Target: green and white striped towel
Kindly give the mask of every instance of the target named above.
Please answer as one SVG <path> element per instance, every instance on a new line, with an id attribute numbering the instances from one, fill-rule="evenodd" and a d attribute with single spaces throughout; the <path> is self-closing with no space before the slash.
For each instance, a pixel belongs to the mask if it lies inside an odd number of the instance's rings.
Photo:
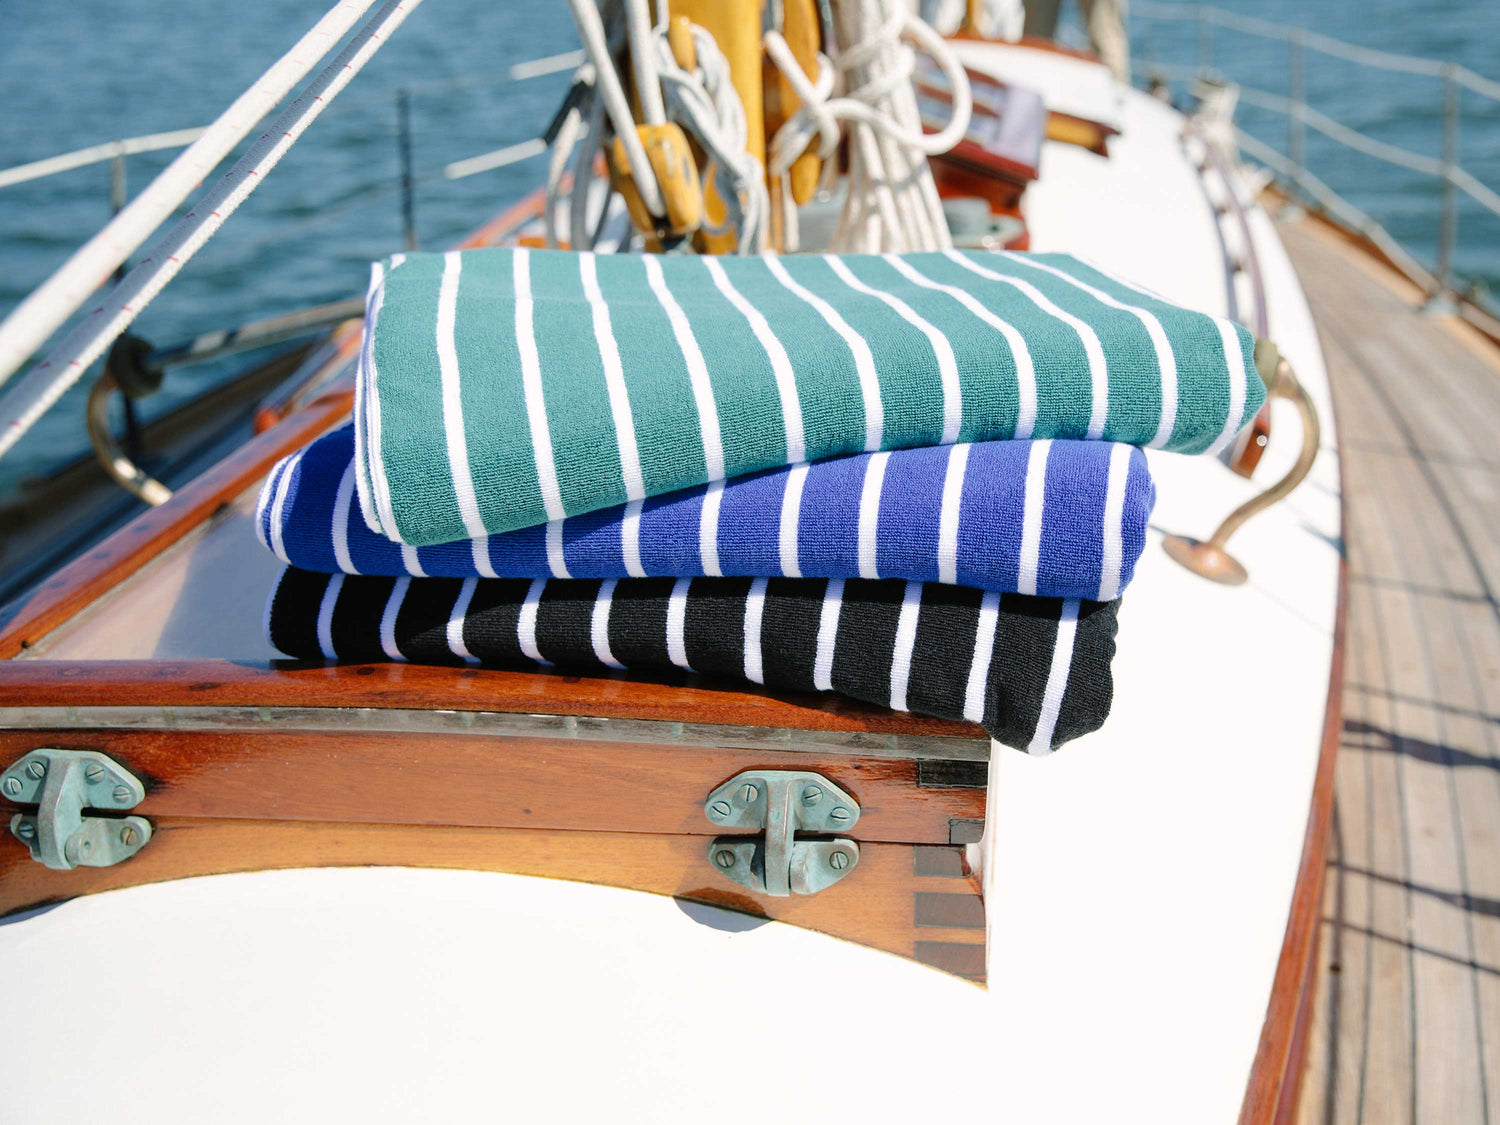
<path id="1" fill-rule="evenodd" d="M 760 470 L 854 452 L 1013 438 L 1104 439 L 1187 452 L 1215 451 L 1226 444 L 1264 401 L 1248 333 L 1228 321 L 1183 309 L 1068 256 L 950 252 L 902 255 L 726 258 L 485 249 L 395 256 L 373 269 L 355 403 L 357 491 L 369 527 L 401 543 L 425 545 L 506 532 Z"/>

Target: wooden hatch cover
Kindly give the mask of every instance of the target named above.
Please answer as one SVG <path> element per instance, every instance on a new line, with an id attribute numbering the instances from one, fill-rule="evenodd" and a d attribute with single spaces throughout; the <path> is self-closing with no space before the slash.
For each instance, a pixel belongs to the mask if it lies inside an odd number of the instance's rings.
<path id="1" fill-rule="evenodd" d="M 977 840 L 984 816 L 987 741 L 978 729 L 832 702 L 669 682 L 411 666 L 248 666 L 225 661 L 9 661 L 0 664 L 0 766 L 23 768 L 50 749 L 103 754 L 142 782 L 145 797 L 127 811 L 150 821 L 152 838 L 137 854 L 112 866 L 49 870 L 8 834 L 0 850 L 0 913 L 100 890 L 199 874 L 304 866 L 393 865 L 472 868 L 579 880 L 647 890 L 786 921 L 900 954 L 976 980 L 983 978 L 984 911 L 963 847 Z M 857 801 L 858 823 L 837 837 L 854 841 L 858 865 L 826 890 L 777 898 L 751 892 L 712 867 L 709 842 L 722 834 L 705 814 L 705 799 L 726 781 L 767 771 L 790 771 L 824 780 Z M 36 806 L 8 794 L 8 813 L 34 814 Z"/>

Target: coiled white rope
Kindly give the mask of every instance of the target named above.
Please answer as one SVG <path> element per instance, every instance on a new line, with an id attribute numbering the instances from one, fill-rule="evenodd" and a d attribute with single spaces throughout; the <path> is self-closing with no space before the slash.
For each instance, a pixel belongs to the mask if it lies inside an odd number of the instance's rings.
<path id="1" fill-rule="evenodd" d="M 726 208 L 725 222 L 715 227 L 705 220 L 704 229 L 710 233 L 737 232 L 737 253 L 745 254 L 765 252 L 769 203 L 763 166 L 746 148 L 748 129 L 744 108 L 732 81 L 729 64 L 710 32 L 694 24 L 689 29 L 695 45 L 696 67 L 692 72 L 679 67 L 663 30 L 655 33 L 655 64 L 666 103 L 668 117 L 696 139 L 711 160 L 703 179 L 712 179 Z"/>
<path id="2" fill-rule="evenodd" d="M 852 128 L 848 194 L 829 249 L 873 252 L 950 248 L 951 242 L 926 157 L 952 148 L 966 133 L 972 109 L 971 93 L 964 69 L 938 33 L 892 0 L 865 0 L 861 3 L 834 3 L 835 31 L 847 45 L 831 60 L 820 52 L 818 78 L 809 81 L 781 34 L 771 29 L 764 37 L 766 50 L 801 100 L 798 111 L 779 128 L 769 147 L 769 173 L 785 180 L 793 163 L 817 138 L 819 156 L 826 161 L 835 154 L 844 121 Z M 910 82 L 915 56 L 903 40 L 911 40 L 932 57 L 949 80 L 953 93 L 953 113 L 942 131 L 924 134 Z M 849 92 L 831 97 L 841 83 Z"/>
<path id="3" fill-rule="evenodd" d="M 760 253 L 766 248 L 769 201 L 762 164 L 746 150 L 748 127 L 743 106 L 732 83 L 729 65 L 712 35 L 701 27 L 690 26 L 697 61 L 693 71 L 680 68 L 669 46 L 663 18 L 655 28 L 631 26 L 632 53 L 638 36 L 646 43 L 647 60 L 636 68 L 638 83 L 643 72 L 655 85 L 656 101 L 661 104 L 663 120 L 676 123 L 701 146 L 710 159 L 703 178 L 714 182 L 726 211 L 723 223 L 703 225 L 709 233 L 735 232 L 739 253 Z M 595 152 L 604 140 L 604 112 L 607 108 L 617 136 L 621 127 L 611 107 L 607 74 L 613 74 L 613 61 L 605 54 L 603 67 L 591 61 L 580 68 L 574 78 L 585 90 L 560 124 L 548 170 L 546 228 L 549 245 L 561 245 L 556 216 L 569 155 L 573 155 L 570 215 L 570 242 L 574 249 L 590 249 L 598 231 L 589 231 L 586 213 Z M 653 208 L 643 192 L 643 200 L 652 214 L 661 215 L 661 208 Z M 599 27 L 600 43 L 605 42 L 602 21 Z M 592 6 L 589 0 L 569 0 L 574 3 Z"/>
<path id="4" fill-rule="evenodd" d="M 630 165 L 633 180 L 648 212 L 658 216 L 664 214 L 664 203 L 657 183 L 636 130 L 634 118 L 612 58 L 599 11 L 593 0 L 568 0 L 586 53 L 596 72 L 595 93 L 602 98 L 616 135 L 621 142 Z"/>

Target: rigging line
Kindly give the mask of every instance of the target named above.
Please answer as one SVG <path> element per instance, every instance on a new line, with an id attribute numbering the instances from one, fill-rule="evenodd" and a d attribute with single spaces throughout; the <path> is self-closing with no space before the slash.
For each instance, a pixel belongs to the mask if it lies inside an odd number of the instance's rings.
<path id="1" fill-rule="evenodd" d="M 350 81 L 422 0 L 389 0 L 339 54 L 196 205 L 142 260 L 0 403 L 0 456 L 4 455 L 128 325 L 220 227 L 323 110 Z M 13 312 L 6 325 L 17 319 L 41 289 Z"/>
<path id="2" fill-rule="evenodd" d="M 288 52 L 239 97 L 141 193 L 0 322 L 0 385 L 11 376 L 88 298 L 102 280 L 123 263 L 256 124 L 312 69 L 373 4 L 374 0 L 341 0 Z"/>

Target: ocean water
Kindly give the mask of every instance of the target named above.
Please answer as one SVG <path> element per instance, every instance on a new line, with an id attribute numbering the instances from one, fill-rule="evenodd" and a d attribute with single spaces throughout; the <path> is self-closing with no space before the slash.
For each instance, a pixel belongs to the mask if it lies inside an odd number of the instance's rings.
<path id="1" fill-rule="evenodd" d="M 1359 46 L 1460 64 L 1492 81 L 1500 81 L 1500 3 L 1491 0 L 1222 0 L 1216 5 L 1240 15 L 1306 28 Z M 1305 52 L 1307 104 L 1336 121 L 1380 141 L 1437 159 L 1442 156 L 1444 87 L 1441 79 L 1372 69 L 1310 50 Z M 1338 193 L 1371 216 L 1429 267 L 1436 261 L 1442 182 L 1354 151 L 1308 127 L 1305 132 L 1305 165 Z M 1289 44 L 1215 26 L 1211 33 L 1211 65 L 1233 82 L 1277 95 L 1289 96 Z M 1453 268 L 1461 277 L 1479 281 L 1500 300 L 1500 218 L 1459 192 L 1459 224 Z M 1492 190 L 1500 191 L 1500 102 L 1460 90 L 1459 164 Z M 1198 31 L 1193 21 L 1152 19 L 1137 9 L 1129 22 L 1138 78 L 1155 62 L 1194 65 L 1198 57 Z M 1242 102 L 1236 116 L 1242 128 L 1286 154 L 1289 148 L 1287 117 Z"/>
<path id="2" fill-rule="evenodd" d="M 568 86 L 565 73 L 513 83 L 502 77 L 509 65 L 575 48 L 576 35 L 565 4 L 434 0 L 417 9 L 382 50 L 132 330 L 160 345 L 280 312 L 362 293 L 371 260 L 401 248 L 395 89 L 410 83 L 415 168 L 419 177 L 454 161 L 540 135 Z M 229 6 L 192 0 L 0 0 L 0 169 L 110 139 L 206 124 L 311 25 L 328 5 L 320 0 L 271 0 Z M 1320 0 L 1223 0 L 1243 14 L 1296 23 L 1364 45 L 1460 62 L 1500 80 L 1500 9 L 1494 0 Z M 107 164 L 0 190 L 0 317 L 109 218 Z M 1434 155 L 1440 152 L 1441 90 L 1434 80 L 1379 74 L 1309 54 L 1308 99 L 1329 116 L 1392 143 Z M 1437 183 L 1349 152 L 1308 130 L 1307 159 L 1317 173 L 1430 261 L 1437 231 Z M 468 179 L 422 183 L 417 192 L 416 225 L 423 247 L 444 247 L 541 181 L 544 162 L 535 159 Z M 0 492 L 85 450 L 81 383 L 0 464 Z M 1216 29 L 1213 62 L 1232 79 L 1282 94 L 1286 89 L 1286 46 Z M 1463 96 L 1462 163 L 1484 182 L 1500 188 L 1500 104 Z M 1457 266 L 1500 291 L 1500 223 L 1464 201 Z M 1193 26 L 1137 16 L 1131 20 L 1136 56 L 1186 64 L 1196 57 Z M 142 411 L 148 417 L 192 396 L 244 362 L 174 369 Z M 1246 106 L 1241 120 L 1252 131 L 1284 150 L 1285 122 Z M 171 159 L 171 152 L 130 157 L 129 184 L 137 190 Z M 484 78 L 455 88 L 432 90 L 430 84 L 471 74 Z"/>

